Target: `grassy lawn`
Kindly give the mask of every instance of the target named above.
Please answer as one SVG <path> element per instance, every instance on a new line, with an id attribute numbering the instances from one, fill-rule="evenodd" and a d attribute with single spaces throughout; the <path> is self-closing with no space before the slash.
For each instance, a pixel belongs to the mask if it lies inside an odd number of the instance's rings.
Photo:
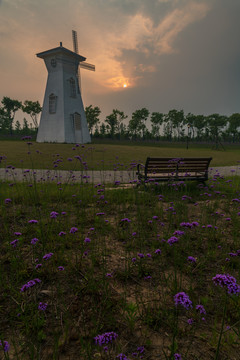
<path id="1" fill-rule="evenodd" d="M 51 359 L 68 360 L 119 359 L 132 360 L 137 359 L 150 360 L 154 359 L 183 360 L 239 359 L 240 333 L 240 273 L 239 269 L 240 243 L 240 208 L 239 177 L 227 179 L 216 177 L 208 181 L 206 187 L 198 183 L 164 185 L 155 187 L 122 189 L 115 186 L 84 184 L 73 184 L 19 183 L 1 183 L 0 202 L 1 241 L 0 264 L 0 359 L 21 360 L 46 360 Z M 111 145 L 103 152 L 104 146 L 90 146 L 95 148 L 93 154 L 105 154 L 108 162 L 115 151 L 121 156 L 124 152 L 126 163 L 133 159 L 142 159 L 154 149 L 134 149 L 135 155 L 129 156 L 125 147 Z M 46 145 L 32 144 L 30 149 L 33 154 L 37 148 L 42 151 L 41 160 L 44 164 L 51 164 L 52 153 L 61 152 L 67 157 L 78 152 L 67 145 Z M 17 159 L 26 156 L 27 145 L 19 142 L 13 150 Z M 191 156 L 215 156 L 207 150 L 202 150 L 200 155 L 197 149 L 191 149 Z M 229 152 L 219 152 L 219 161 L 226 156 Z M 156 148 L 161 156 L 170 156 Z M 183 149 L 176 154 L 182 156 L 186 155 Z M 7 142 L 7 152 L 12 152 Z"/>
<path id="2" fill-rule="evenodd" d="M 79 170 L 81 166 L 78 160 L 74 157 L 80 155 L 83 162 L 86 162 L 89 169 L 124 169 L 128 168 L 130 163 L 135 162 L 145 162 L 147 156 L 164 157 L 212 157 L 211 166 L 221 166 L 236 165 L 240 160 L 239 149 L 235 147 L 228 147 L 226 151 L 218 150 L 214 150 L 209 147 L 198 147 L 193 145 L 187 150 L 185 144 L 176 145 L 176 143 L 170 147 L 169 145 L 159 146 L 144 143 L 143 146 L 133 144 L 131 145 L 109 144 L 89 144 L 77 147 L 70 144 L 48 144 L 32 142 L 32 145 L 27 145 L 27 142 L 21 141 L 0 141 L 0 156 L 6 155 L 7 159 L 3 162 L 2 166 L 9 165 L 26 169 L 30 168 L 49 169 L 56 167 L 67 170 L 72 169 Z"/>

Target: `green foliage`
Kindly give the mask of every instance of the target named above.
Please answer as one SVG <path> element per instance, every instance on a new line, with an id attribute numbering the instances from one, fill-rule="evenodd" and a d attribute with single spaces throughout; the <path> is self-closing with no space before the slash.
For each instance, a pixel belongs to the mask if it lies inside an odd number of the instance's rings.
<path id="1" fill-rule="evenodd" d="M 37 129 L 38 127 L 37 115 L 42 111 L 42 109 L 38 101 L 33 102 L 33 101 L 26 100 L 22 106 L 22 111 L 30 115 L 30 118 L 31 116 L 35 128 Z"/>
<path id="2" fill-rule="evenodd" d="M 85 113 L 89 130 L 89 131 L 92 136 L 93 128 L 93 127 L 97 125 L 98 124 L 100 120 L 99 121 L 99 117 L 101 113 L 101 112 L 100 108 L 98 106 L 94 107 L 92 105 L 85 107 Z"/>

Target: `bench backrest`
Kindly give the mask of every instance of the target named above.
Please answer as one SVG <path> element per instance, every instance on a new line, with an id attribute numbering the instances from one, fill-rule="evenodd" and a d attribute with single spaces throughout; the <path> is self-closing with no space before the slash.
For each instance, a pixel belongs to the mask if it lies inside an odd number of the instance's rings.
<path id="1" fill-rule="evenodd" d="M 172 173 L 194 172 L 207 172 L 210 162 L 213 158 L 174 158 L 176 159 L 170 158 L 154 158 L 148 157 L 146 161 L 145 168 L 145 174 L 150 173 L 167 173 L 171 174 Z"/>

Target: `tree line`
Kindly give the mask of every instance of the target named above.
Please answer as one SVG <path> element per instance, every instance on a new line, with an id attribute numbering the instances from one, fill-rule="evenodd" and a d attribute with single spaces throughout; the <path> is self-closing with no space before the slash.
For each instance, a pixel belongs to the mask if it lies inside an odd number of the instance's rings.
<path id="1" fill-rule="evenodd" d="M 196 115 L 191 113 L 185 114 L 183 110 L 172 109 L 166 114 L 159 112 L 151 112 L 145 108 L 139 109 L 133 112 L 127 124 L 128 116 L 122 111 L 115 109 L 107 116 L 104 121 L 100 121 L 101 109 L 97 106 L 90 105 L 85 108 L 85 112 L 89 130 L 92 138 L 104 138 L 126 140 L 152 140 L 181 141 L 211 141 L 218 147 L 222 142 L 231 142 L 235 143 L 240 141 L 240 113 L 235 113 L 229 116 L 222 115 L 215 113 L 207 116 L 203 115 Z M 0 134 L 33 134 L 37 132 L 38 124 L 37 118 L 42 109 L 38 101 L 33 101 L 27 100 L 23 103 L 4 96 L 0 105 Z M 29 125 L 28 121 L 24 118 L 22 126 L 18 120 L 14 124 L 15 114 L 19 109 L 30 116 L 33 122 Z"/>
<path id="2" fill-rule="evenodd" d="M 213 141 L 217 148 L 221 143 L 221 141 L 236 142 L 240 142 L 240 113 L 235 113 L 230 116 L 226 116 L 215 113 L 207 116 L 203 115 L 197 115 L 190 113 L 185 115 L 183 110 L 172 109 L 166 114 L 158 112 L 154 112 L 150 113 L 148 109 L 144 108 L 134 111 L 128 123 L 124 122 L 128 117 L 121 111 L 114 109 L 111 114 L 107 116 L 104 122 L 100 122 L 100 118 L 101 110 L 97 107 L 90 105 L 85 110 L 88 125 L 91 136 L 98 138 L 124 139 L 139 140 L 156 140 L 179 141 Z M 151 128 L 147 128 L 147 121 L 150 122 Z"/>
<path id="3" fill-rule="evenodd" d="M 27 134 L 31 132 L 36 132 L 38 127 L 38 123 L 37 118 L 38 114 L 42 111 L 42 109 L 38 101 L 34 101 L 26 100 L 23 104 L 22 102 L 5 96 L 1 101 L 0 110 L 0 134 L 10 134 L 10 135 L 22 133 L 23 134 Z M 14 128 L 13 125 L 16 113 L 18 110 L 22 110 L 22 111 L 30 116 L 33 122 L 29 124 L 25 117 L 23 120 L 23 124 L 22 126 L 18 120 L 16 120 Z"/>

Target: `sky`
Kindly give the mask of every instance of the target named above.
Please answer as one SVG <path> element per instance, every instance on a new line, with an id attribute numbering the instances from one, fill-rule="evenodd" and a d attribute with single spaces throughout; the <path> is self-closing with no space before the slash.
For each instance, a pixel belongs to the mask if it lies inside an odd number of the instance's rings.
<path id="1" fill-rule="evenodd" d="M 47 72 L 43 60 L 36 57 L 37 53 L 57 47 L 61 41 L 65 47 L 73 51 L 72 38 L 72 30 L 77 30 L 79 53 L 97 67 L 95 72 L 81 69 L 81 83 L 84 106 L 99 106 L 102 112 L 101 121 L 115 109 L 124 111 L 129 120 L 135 110 L 145 107 L 151 112 L 167 113 L 171 109 L 184 110 L 185 114 L 190 113 L 208 115 L 214 113 L 229 115 L 240 111 L 240 44 L 239 40 L 240 28 L 240 0 L 56 0 L 0 0 L 0 102 L 4 95 L 21 101 L 29 100 L 38 101 L 42 106 L 47 77 Z"/>

